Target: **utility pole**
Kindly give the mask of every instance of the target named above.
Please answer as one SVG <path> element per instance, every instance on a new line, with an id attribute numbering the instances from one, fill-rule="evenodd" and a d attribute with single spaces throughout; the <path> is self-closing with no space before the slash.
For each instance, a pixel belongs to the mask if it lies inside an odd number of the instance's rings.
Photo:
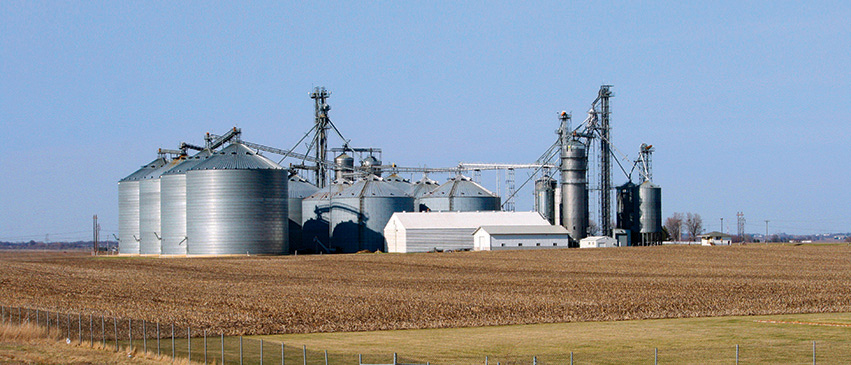
<path id="1" fill-rule="evenodd" d="M 724 217 L 720 218 L 721 224 L 721 231 L 719 232 L 724 233 L 724 226 L 723 222 L 724 218 L 722 218 Z"/>
<path id="2" fill-rule="evenodd" d="M 99 233 L 100 227 L 98 221 L 98 216 L 94 214 L 93 219 L 93 255 L 97 255 L 98 254 L 99 246 Z"/>
<path id="3" fill-rule="evenodd" d="M 327 114 L 331 107 L 327 103 L 327 99 L 331 94 L 323 87 L 316 87 L 310 96 L 315 102 L 315 113 L 316 135 L 313 143 L 316 147 L 315 156 L 317 160 L 316 167 L 316 177 L 315 181 L 317 187 L 322 188 L 326 187 L 327 175 L 327 167 L 323 164 L 327 159 L 328 146 L 327 143 L 327 131 L 330 127 L 330 122 Z"/>

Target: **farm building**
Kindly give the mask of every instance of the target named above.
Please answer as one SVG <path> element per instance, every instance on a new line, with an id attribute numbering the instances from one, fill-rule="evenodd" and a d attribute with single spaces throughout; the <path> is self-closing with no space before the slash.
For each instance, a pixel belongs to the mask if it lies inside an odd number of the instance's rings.
<path id="1" fill-rule="evenodd" d="M 703 235 L 698 236 L 701 240 L 701 245 L 704 246 L 727 245 L 731 245 L 732 238 L 731 236 L 717 231 L 713 231 Z"/>
<path id="2" fill-rule="evenodd" d="M 540 225 L 522 226 L 511 226 L 502 225 L 498 226 L 483 226 L 479 228 L 473 233 L 474 241 L 474 250 L 479 251 L 521 249 L 568 248 L 570 239 L 567 229 L 562 226 L 551 225 L 545 226 Z"/>
<path id="3" fill-rule="evenodd" d="M 398 212 L 393 214 L 384 229 L 384 234 L 387 244 L 387 251 L 400 253 L 415 252 L 425 252 L 437 250 L 451 250 L 474 249 L 473 233 L 481 226 L 550 226 L 549 222 L 537 212 L 520 212 L 488 211 L 486 212 Z"/>
<path id="4" fill-rule="evenodd" d="M 618 247 L 618 241 L 614 238 L 606 236 L 590 236 L 592 237 L 587 237 L 580 240 L 579 245 L 580 248 L 593 248 L 614 247 Z"/>

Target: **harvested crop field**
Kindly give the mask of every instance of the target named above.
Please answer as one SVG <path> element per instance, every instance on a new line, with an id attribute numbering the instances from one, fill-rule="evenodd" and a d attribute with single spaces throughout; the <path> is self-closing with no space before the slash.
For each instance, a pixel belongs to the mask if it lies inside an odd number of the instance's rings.
<path id="1" fill-rule="evenodd" d="M 668 246 L 609 249 L 584 249 L 426 254 L 373 254 L 267 257 L 192 258 L 92 257 L 85 253 L 0 252 L 0 304 L 173 323 L 235 334 L 293 333 L 482 326 L 491 325 L 762 314 L 851 312 L 851 245 L 754 245 L 726 247 Z"/>

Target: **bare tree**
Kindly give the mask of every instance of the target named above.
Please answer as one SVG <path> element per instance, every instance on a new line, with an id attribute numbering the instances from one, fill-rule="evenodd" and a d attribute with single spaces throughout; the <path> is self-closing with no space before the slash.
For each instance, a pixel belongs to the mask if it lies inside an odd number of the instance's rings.
<path id="1" fill-rule="evenodd" d="M 684 218 L 682 213 L 674 213 L 671 217 L 667 218 L 665 222 L 665 227 L 670 236 L 672 241 L 677 241 L 681 240 L 682 229 Z"/>
<path id="2" fill-rule="evenodd" d="M 696 240 L 698 235 L 703 233 L 702 219 L 700 215 L 695 213 L 695 214 L 689 212 L 686 216 L 685 225 L 686 229 L 690 236 L 692 240 Z"/>
<path id="3" fill-rule="evenodd" d="M 598 235 L 600 228 L 594 220 L 589 220 L 588 231 L 589 236 L 594 236 Z"/>

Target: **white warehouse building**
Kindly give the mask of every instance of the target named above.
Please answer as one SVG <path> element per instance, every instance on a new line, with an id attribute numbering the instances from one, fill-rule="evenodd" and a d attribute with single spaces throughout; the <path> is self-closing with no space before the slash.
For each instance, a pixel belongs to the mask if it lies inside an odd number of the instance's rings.
<path id="1" fill-rule="evenodd" d="M 473 249 L 474 245 L 473 233 L 481 226 L 545 226 L 550 227 L 550 223 L 537 212 L 514 212 L 494 211 L 472 212 L 451 212 L 398 212 L 393 214 L 384 229 L 384 235 L 387 245 L 387 252 L 396 253 L 425 252 L 437 250 L 465 250 Z"/>
<path id="2" fill-rule="evenodd" d="M 535 225 L 530 226 L 483 226 L 477 229 L 474 233 L 474 250 L 479 251 L 502 250 L 534 249 L 557 248 L 568 248 L 570 239 L 567 229 L 559 225 L 549 225 L 545 226 Z"/>

